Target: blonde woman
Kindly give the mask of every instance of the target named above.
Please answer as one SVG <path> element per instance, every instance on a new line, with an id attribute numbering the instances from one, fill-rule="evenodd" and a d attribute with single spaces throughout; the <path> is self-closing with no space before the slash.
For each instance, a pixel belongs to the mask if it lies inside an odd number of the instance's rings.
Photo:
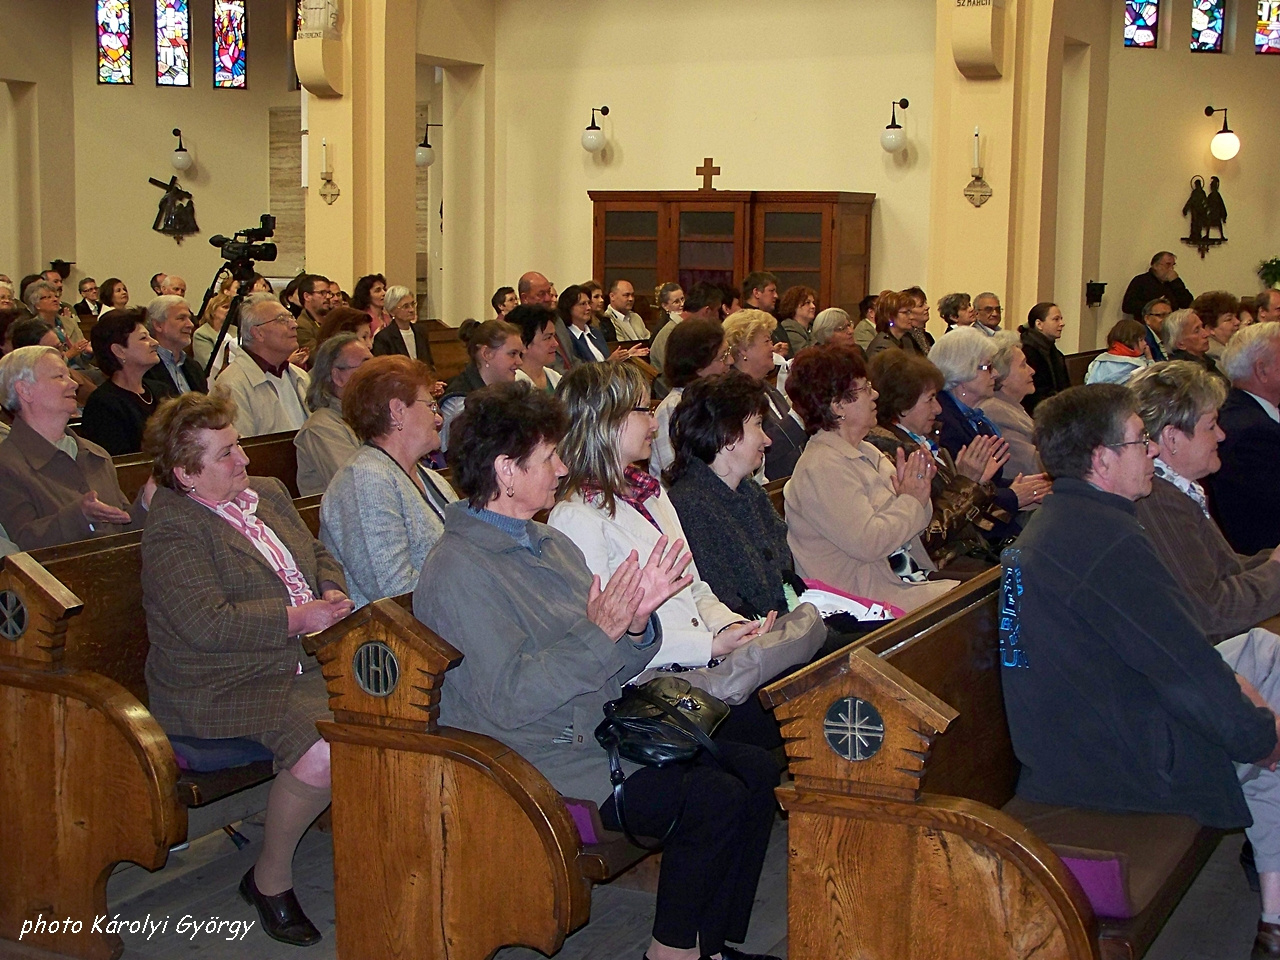
<path id="1" fill-rule="evenodd" d="M 764 384 L 769 407 L 764 423 L 765 431 L 771 442 L 764 464 L 765 479 L 770 480 L 790 476 L 808 440 L 803 426 L 791 413 L 791 406 L 786 397 L 765 379 L 774 367 L 773 338 L 776 322 L 773 316 L 759 309 L 750 308 L 738 311 L 723 323 L 726 349 L 732 354 L 734 368 Z"/>

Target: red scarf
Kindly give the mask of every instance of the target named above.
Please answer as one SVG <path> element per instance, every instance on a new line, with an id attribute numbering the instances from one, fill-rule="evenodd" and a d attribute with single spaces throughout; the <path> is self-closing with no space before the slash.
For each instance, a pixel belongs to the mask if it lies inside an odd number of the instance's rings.
<path id="1" fill-rule="evenodd" d="M 1120 342 L 1116 342 L 1111 344 L 1107 352 L 1114 355 L 1137 358 L 1143 355 L 1141 347 L 1135 348 L 1131 348 Z"/>
<path id="2" fill-rule="evenodd" d="M 616 497 L 631 506 L 661 533 L 661 528 L 645 506 L 644 502 L 660 493 L 660 482 L 646 471 L 640 470 L 629 464 L 624 470 L 624 479 L 629 487 L 630 493 L 619 493 Z M 600 487 L 588 483 L 583 485 L 582 492 L 585 500 L 591 501 L 602 495 Z"/>

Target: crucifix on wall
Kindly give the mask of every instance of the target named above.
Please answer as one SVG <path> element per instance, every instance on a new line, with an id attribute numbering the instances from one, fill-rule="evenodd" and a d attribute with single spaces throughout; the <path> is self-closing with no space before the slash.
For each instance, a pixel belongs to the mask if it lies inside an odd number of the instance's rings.
<path id="1" fill-rule="evenodd" d="M 695 169 L 695 173 L 703 178 L 703 184 L 699 191 L 715 191 L 716 188 L 712 185 L 712 178 L 721 173 L 721 167 L 713 165 L 713 157 L 705 158 L 702 166 Z"/>

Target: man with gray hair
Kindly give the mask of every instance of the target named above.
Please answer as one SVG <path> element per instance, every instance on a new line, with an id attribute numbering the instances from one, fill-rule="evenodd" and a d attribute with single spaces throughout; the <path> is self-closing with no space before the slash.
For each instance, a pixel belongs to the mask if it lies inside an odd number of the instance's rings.
<path id="1" fill-rule="evenodd" d="M 1268 288 L 1258 294 L 1255 300 L 1256 307 L 1255 322 L 1260 323 L 1275 321 L 1280 321 L 1280 290 Z"/>
<path id="2" fill-rule="evenodd" d="M 1218 450 L 1222 468 L 1206 479 L 1213 509 L 1227 539 L 1236 552 L 1248 555 L 1280 545 L 1280 435 L 1280 323 L 1272 321 L 1243 328 L 1228 342 L 1221 359 L 1221 368 L 1233 385 L 1219 413 L 1219 423 L 1226 435 Z"/>
<path id="3" fill-rule="evenodd" d="M 170 274 L 165 276 L 161 284 L 161 296 L 169 295 L 181 297 L 185 297 L 187 289 L 186 281 L 181 277 L 175 274 Z"/>
<path id="4" fill-rule="evenodd" d="M 992 336 L 1002 328 L 1002 307 L 999 297 L 993 292 L 987 291 L 979 294 L 972 300 L 976 322 L 970 326 L 988 336 Z"/>
<path id="5" fill-rule="evenodd" d="M 306 372 L 290 363 L 290 358 L 298 348 L 298 322 L 284 305 L 271 293 L 258 293 L 248 296 L 241 304 L 239 316 L 243 353 L 232 361 L 216 379 L 215 389 L 229 395 L 236 405 L 237 411 L 234 424 L 241 437 L 298 430 L 307 418 L 305 398 L 310 381 Z"/>
<path id="6" fill-rule="evenodd" d="M 152 300 L 146 308 L 148 330 L 157 342 L 157 350 L 161 362 L 151 367 L 143 377 L 143 382 L 158 396 L 176 396 L 193 391 L 208 393 L 208 384 L 202 367 L 189 353 L 194 327 L 190 305 L 179 295 L 163 295 Z"/>

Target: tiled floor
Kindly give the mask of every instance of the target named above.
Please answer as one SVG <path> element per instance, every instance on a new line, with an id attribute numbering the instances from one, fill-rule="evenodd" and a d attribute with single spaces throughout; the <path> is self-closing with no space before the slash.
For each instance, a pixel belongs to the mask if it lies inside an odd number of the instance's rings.
<path id="1" fill-rule="evenodd" d="M 243 939 L 227 940 L 227 934 L 186 936 L 175 930 L 181 920 L 252 920 L 257 918 L 235 893 L 241 876 L 254 861 L 262 828 L 248 823 L 241 828 L 252 843 L 240 851 L 221 833 L 194 842 L 188 850 L 172 854 L 165 869 L 153 875 L 137 867 L 120 868 L 107 887 L 111 911 L 129 919 L 169 919 L 168 930 L 148 938 L 143 934 L 125 934 L 125 960 L 169 960 L 176 957 L 215 960 L 336 960 L 332 887 L 332 848 L 329 836 L 313 830 L 303 840 L 294 864 L 299 900 L 325 936 L 323 942 L 305 951 L 276 943 L 265 936 L 256 923 Z M 1257 918 L 1257 897 L 1249 891 L 1237 861 L 1242 835 L 1227 836 L 1178 908 L 1148 955 L 1148 960 L 1230 960 L 1247 958 Z M 650 894 L 605 885 L 594 890 L 591 923 L 568 939 L 557 960 L 639 960 L 648 944 L 653 898 Z M 745 949 L 786 957 L 785 824 L 776 824 Z M 50 955 L 0 940 L 0 960 L 46 960 Z M 506 949 L 497 954 L 499 960 L 532 960 L 542 955 L 527 949 Z"/>

